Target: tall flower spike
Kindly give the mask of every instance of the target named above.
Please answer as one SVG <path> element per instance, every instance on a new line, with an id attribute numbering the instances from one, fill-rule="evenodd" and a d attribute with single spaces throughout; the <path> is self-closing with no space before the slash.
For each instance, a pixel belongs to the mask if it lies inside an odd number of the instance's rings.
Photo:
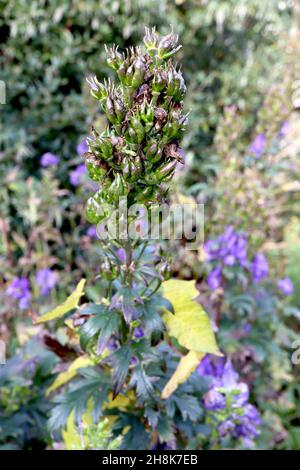
<path id="1" fill-rule="evenodd" d="M 145 51 L 138 47 L 132 47 L 121 53 L 116 46 L 106 49 L 108 63 L 116 72 L 120 83 L 116 84 L 110 80 L 100 83 L 96 76 L 88 78 L 92 96 L 99 101 L 109 123 L 108 132 L 99 136 L 92 131 L 93 137 L 87 138 L 89 150 L 85 157 L 90 176 L 101 184 L 101 188 L 89 201 L 87 214 L 90 222 L 95 223 L 97 216 L 93 211 L 100 203 L 109 201 L 117 207 L 119 195 L 128 195 L 131 201 L 138 201 L 147 204 L 152 204 L 164 198 L 166 193 L 166 185 L 172 177 L 177 163 L 182 161 L 182 152 L 179 146 L 179 141 L 185 129 L 187 118 L 182 112 L 182 100 L 186 90 L 183 77 L 172 57 L 179 48 L 177 35 L 172 32 L 160 39 L 155 29 L 146 28 L 144 37 Z M 105 194 L 105 187 L 109 187 L 109 194 Z M 106 170 L 106 176 L 102 175 Z"/>

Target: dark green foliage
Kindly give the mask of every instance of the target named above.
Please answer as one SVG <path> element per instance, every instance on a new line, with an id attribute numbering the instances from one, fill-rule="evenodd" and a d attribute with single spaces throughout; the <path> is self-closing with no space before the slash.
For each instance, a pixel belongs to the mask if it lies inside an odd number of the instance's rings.
<path id="1" fill-rule="evenodd" d="M 51 407 L 51 403 L 45 398 L 45 394 L 47 387 L 53 379 L 53 367 L 58 361 L 55 355 L 47 351 L 32 339 L 20 352 L 19 354 L 8 360 L 5 366 L 0 366 L 0 448 L 5 449 L 16 449 L 39 450 L 44 449 L 51 440 L 47 427 L 47 421 L 49 417 Z"/>

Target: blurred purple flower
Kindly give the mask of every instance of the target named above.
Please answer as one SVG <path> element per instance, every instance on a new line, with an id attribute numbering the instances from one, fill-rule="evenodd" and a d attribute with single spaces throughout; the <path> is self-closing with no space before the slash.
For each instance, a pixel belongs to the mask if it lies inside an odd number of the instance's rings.
<path id="1" fill-rule="evenodd" d="M 74 186 L 76 187 L 83 183 L 83 177 L 87 172 L 87 170 L 85 164 L 81 164 L 77 166 L 76 169 L 70 172 L 70 183 Z"/>
<path id="2" fill-rule="evenodd" d="M 263 133 L 258 135 L 257 136 L 252 142 L 250 146 L 250 151 L 254 154 L 256 158 L 259 158 L 262 154 L 265 148 L 266 144 L 266 138 L 264 134 Z"/>
<path id="3" fill-rule="evenodd" d="M 118 348 L 118 344 L 115 338 L 113 337 L 111 337 L 108 341 L 106 346 L 108 350 L 112 352 L 116 350 Z"/>
<path id="4" fill-rule="evenodd" d="M 86 139 L 84 137 L 79 143 L 76 148 L 77 152 L 79 155 L 83 155 L 84 153 L 88 152 L 88 147 Z"/>
<path id="5" fill-rule="evenodd" d="M 144 331 L 142 327 L 138 327 L 134 329 L 134 337 L 138 339 L 139 338 L 144 337 Z"/>
<path id="6" fill-rule="evenodd" d="M 210 389 L 203 397 L 203 400 L 205 408 L 210 411 L 214 411 L 218 410 L 223 409 L 225 408 L 226 402 L 225 396 L 214 389 Z"/>
<path id="7" fill-rule="evenodd" d="M 261 424 L 261 418 L 259 413 L 257 409 L 252 405 L 248 403 L 244 408 L 244 414 L 241 416 L 235 416 L 237 423 L 234 430 L 232 434 L 234 438 L 242 438 L 247 446 L 250 447 L 252 446 L 252 439 L 258 436 L 259 432 L 258 433 L 258 428 Z"/>
<path id="8" fill-rule="evenodd" d="M 278 281 L 277 286 L 281 291 L 284 295 L 288 296 L 293 294 L 294 290 L 294 286 L 289 276 Z"/>
<path id="9" fill-rule="evenodd" d="M 221 422 L 221 423 L 218 427 L 218 433 L 220 437 L 224 437 L 233 431 L 234 431 L 236 425 L 235 424 L 231 419 L 226 419 L 225 421 Z"/>
<path id="10" fill-rule="evenodd" d="M 247 261 L 247 256 L 248 244 L 245 235 L 235 232 L 232 226 L 228 226 L 222 234 L 214 240 L 209 240 L 205 243 L 204 248 L 205 256 L 207 261 L 219 260 L 223 264 L 228 266 L 232 266 L 236 264 L 240 264 L 244 266 Z"/>
<path id="11" fill-rule="evenodd" d="M 40 160 L 42 168 L 43 167 L 56 166 L 59 162 L 60 160 L 58 156 L 52 153 L 48 152 L 41 156 L 41 160 Z"/>
<path id="12" fill-rule="evenodd" d="M 118 257 L 122 263 L 125 263 L 126 259 L 126 253 L 124 249 L 123 248 L 119 248 L 116 253 Z"/>
<path id="13" fill-rule="evenodd" d="M 238 382 L 239 377 L 237 373 L 233 368 L 231 361 L 232 360 L 228 360 L 225 365 L 221 380 L 223 388 L 228 392 L 235 390 L 241 392 L 235 395 L 235 406 L 242 406 L 248 401 L 249 397 L 249 389 L 246 383 Z"/>
<path id="14" fill-rule="evenodd" d="M 97 237 L 97 231 L 96 226 L 90 226 L 87 230 L 87 232 L 86 233 L 89 238 L 93 239 Z"/>
<path id="15" fill-rule="evenodd" d="M 6 291 L 6 294 L 10 297 L 18 301 L 19 308 L 23 310 L 28 308 L 30 304 L 31 293 L 30 292 L 30 284 L 28 279 L 26 278 L 18 278 L 18 277 L 13 280 L 9 286 Z"/>
<path id="16" fill-rule="evenodd" d="M 56 273 L 49 268 L 45 268 L 38 271 L 37 270 L 36 277 L 36 282 L 40 289 L 40 290 L 42 296 L 47 296 L 55 286 L 57 284 L 58 278 L 57 273 Z"/>
<path id="17" fill-rule="evenodd" d="M 216 267 L 212 269 L 207 278 L 207 282 L 209 287 L 209 289 L 213 290 L 218 288 L 221 286 L 222 280 L 222 270 L 221 266 L 216 266 Z"/>
<path id="18" fill-rule="evenodd" d="M 217 418 L 218 422 L 217 428 L 218 434 L 221 439 L 229 435 L 236 439 L 241 438 L 246 446 L 251 447 L 252 441 L 258 434 L 258 427 L 261 423 L 259 412 L 254 406 L 248 403 L 249 397 L 249 389 L 247 384 L 239 381 L 239 377 L 237 373 L 234 369 L 229 358 L 225 363 L 224 368 L 220 370 L 218 375 L 214 374 L 214 379 L 211 383 L 211 388 L 203 397 L 203 403 L 205 408 L 209 411 L 213 411 L 224 410 L 222 415 Z M 212 372 L 209 362 L 203 368 L 208 367 L 208 372 Z M 228 402 L 227 397 L 231 397 Z"/>
<path id="19" fill-rule="evenodd" d="M 289 129 L 289 125 L 288 121 L 284 121 L 280 129 L 278 134 L 279 138 L 284 138 L 287 134 Z"/>
<path id="20" fill-rule="evenodd" d="M 263 254 L 259 253 L 254 256 L 250 268 L 254 282 L 257 283 L 264 279 L 269 273 L 269 268 L 267 260 Z"/>
<path id="21" fill-rule="evenodd" d="M 208 376 L 213 378 L 217 378 L 221 377 L 222 374 L 224 369 L 224 361 L 223 357 L 218 357 L 207 354 L 203 360 L 201 362 L 197 368 L 197 373 L 201 376 Z"/>
<path id="22" fill-rule="evenodd" d="M 251 324 L 247 322 L 247 323 L 244 324 L 242 330 L 243 328 L 244 333 L 249 334 L 252 330 L 252 326 Z"/>

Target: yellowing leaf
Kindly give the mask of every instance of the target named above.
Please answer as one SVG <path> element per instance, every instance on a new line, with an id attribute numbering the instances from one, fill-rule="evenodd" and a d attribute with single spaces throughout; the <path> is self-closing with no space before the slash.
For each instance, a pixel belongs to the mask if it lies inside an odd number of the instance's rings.
<path id="1" fill-rule="evenodd" d="M 86 280 L 85 279 L 81 279 L 76 288 L 74 292 L 67 298 L 65 302 L 58 306 L 56 308 L 37 319 L 35 323 L 38 324 L 43 322 L 47 322 L 61 317 L 71 310 L 78 307 L 78 305 L 80 298 L 83 294 L 83 291 Z"/>
<path id="2" fill-rule="evenodd" d="M 193 300 L 198 294 L 198 291 L 196 290 L 194 281 L 187 281 L 171 279 L 163 283 L 164 295 L 173 305 L 175 313 L 167 311 L 163 314 L 163 319 L 170 335 L 174 337 L 181 345 L 192 351 L 202 353 L 210 353 L 218 355 L 222 355 L 218 348 L 209 318 L 201 305 Z"/>
<path id="3" fill-rule="evenodd" d="M 199 364 L 201 360 L 205 357 L 205 354 L 192 351 L 190 351 L 186 356 L 182 357 L 174 373 L 164 388 L 161 395 L 162 399 L 166 399 L 177 389 L 178 385 L 184 383 L 195 370 Z"/>
<path id="4" fill-rule="evenodd" d="M 57 376 L 55 380 L 47 390 L 46 394 L 48 395 L 53 391 L 59 388 L 71 380 L 76 376 L 78 369 L 82 368 L 87 367 L 93 364 L 90 358 L 86 357 L 77 357 L 79 358 L 75 359 L 68 369 Z"/>
<path id="5" fill-rule="evenodd" d="M 103 408 L 104 409 L 110 409 L 117 408 L 123 411 L 125 411 L 130 403 L 132 401 L 135 399 L 135 395 L 133 391 L 129 391 L 126 396 L 124 395 L 119 394 L 113 401 L 111 392 L 108 397 L 109 398 L 109 402 L 104 403 Z"/>
<path id="6" fill-rule="evenodd" d="M 83 449 L 83 441 L 82 443 L 83 435 L 81 438 L 77 426 L 75 425 L 74 418 L 75 414 L 73 410 L 69 416 L 67 422 L 66 429 L 62 430 L 62 434 L 63 440 L 65 444 L 66 450 L 76 450 Z M 89 400 L 88 403 L 87 411 L 83 414 L 81 419 L 82 425 L 90 425 L 93 423 L 92 414 L 93 404 L 91 400 Z"/>

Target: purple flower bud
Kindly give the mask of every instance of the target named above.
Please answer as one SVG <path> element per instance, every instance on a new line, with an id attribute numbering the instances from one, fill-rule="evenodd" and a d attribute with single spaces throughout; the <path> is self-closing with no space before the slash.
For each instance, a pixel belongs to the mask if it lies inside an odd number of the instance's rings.
<path id="1" fill-rule="evenodd" d="M 83 177 L 87 172 L 87 170 L 85 164 L 80 164 L 80 165 L 76 167 L 76 169 L 70 172 L 70 183 L 75 187 L 79 186 L 83 181 Z"/>
<path id="2" fill-rule="evenodd" d="M 12 298 L 19 301 L 18 306 L 19 304 L 19 308 L 23 310 L 28 308 L 30 304 L 30 299 L 31 297 L 29 280 L 26 278 L 15 278 L 11 283 L 7 289 L 6 292 L 7 295 Z"/>
<path id="3" fill-rule="evenodd" d="M 56 273 L 49 268 L 45 268 L 38 271 L 37 270 L 36 277 L 36 283 L 38 284 L 42 296 L 47 296 L 55 286 L 57 284 L 58 278 L 57 273 Z"/>
<path id="4" fill-rule="evenodd" d="M 294 286 L 290 278 L 288 277 L 282 279 L 277 282 L 277 286 L 285 296 L 289 296 L 293 294 L 294 290 Z"/>
<path id="5" fill-rule="evenodd" d="M 250 146 L 250 151 L 254 154 L 256 158 L 259 158 L 262 154 L 264 151 L 266 144 L 266 138 L 264 134 L 259 134 L 253 141 Z"/>
<path id="6" fill-rule="evenodd" d="M 45 168 L 51 166 L 56 166 L 59 162 L 60 160 L 58 156 L 52 153 L 48 152 L 44 154 L 43 154 L 40 161 L 41 162 L 41 166 Z"/>

